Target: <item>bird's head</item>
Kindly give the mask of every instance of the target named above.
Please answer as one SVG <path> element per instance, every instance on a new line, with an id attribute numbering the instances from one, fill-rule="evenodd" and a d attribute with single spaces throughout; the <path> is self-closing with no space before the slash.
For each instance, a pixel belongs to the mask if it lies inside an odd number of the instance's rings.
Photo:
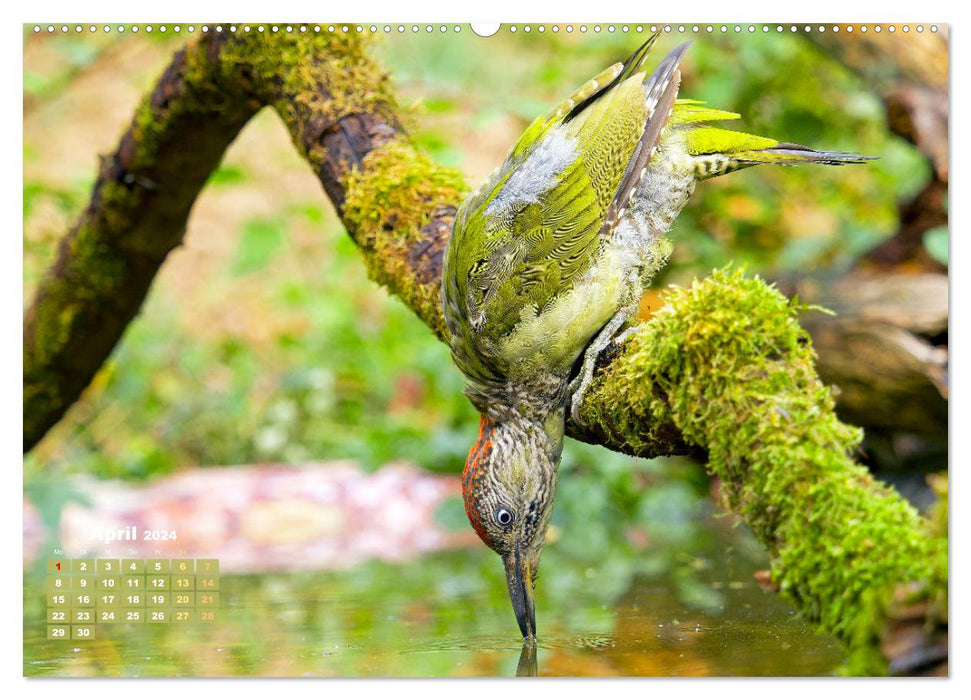
<path id="1" fill-rule="evenodd" d="M 533 594 L 540 556 L 552 511 L 556 470 L 562 443 L 562 432 L 553 431 L 553 437 L 546 428 L 523 423 L 519 421 L 496 422 L 483 415 L 479 435 L 468 456 L 462 478 L 462 489 L 466 512 L 473 527 L 483 542 L 502 557 L 511 601 L 522 634 L 526 639 L 535 638 L 536 628 Z"/>

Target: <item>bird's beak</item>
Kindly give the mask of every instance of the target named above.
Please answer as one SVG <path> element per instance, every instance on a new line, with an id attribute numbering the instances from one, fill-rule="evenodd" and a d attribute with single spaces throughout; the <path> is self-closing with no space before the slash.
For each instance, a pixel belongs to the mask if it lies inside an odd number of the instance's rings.
<path id="1" fill-rule="evenodd" d="M 511 601 L 519 626 L 524 638 L 528 640 L 535 639 L 536 627 L 533 594 L 532 574 L 528 557 L 522 555 L 521 548 L 517 542 L 513 551 L 504 556 L 504 562 L 508 587 Z"/>

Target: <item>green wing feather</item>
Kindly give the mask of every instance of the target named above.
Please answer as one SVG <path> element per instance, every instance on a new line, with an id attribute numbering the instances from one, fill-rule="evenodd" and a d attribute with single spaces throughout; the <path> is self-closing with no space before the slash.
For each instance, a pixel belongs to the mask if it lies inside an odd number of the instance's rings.
<path id="1" fill-rule="evenodd" d="M 654 34 L 623 63 L 619 62 L 607 68 L 582 85 L 548 114 L 536 118 L 520 137 L 514 146 L 509 157 L 514 158 L 525 155 L 534 146 L 555 126 L 575 116 L 606 91 L 635 74 L 641 66 L 660 35 L 660 32 Z"/>
<path id="2" fill-rule="evenodd" d="M 667 65 L 663 77 L 655 73 L 646 82 L 640 68 L 654 37 L 622 64 L 615 64 L 584 85 L 547 115 L 534 121 L 516 144 L 503 166 L 460 206 L 445 262 L 443 296 L 455 360 L 469 378 L 485 382 L 509 374 L 497 350 L 498 342 L 514 330 L 525 309 L 541 313 L 585 274 L 601 246 L 603 222 L 623 185 L 631 178 L 629 167 L 651 121 L 645 96 L 655 81 L 671 80 L 678 67 Z M 537 146 L 555 130 L 571 141 L 576 151 L 547 189 L 534 199 L 504 212 L 487 212 L 513 177 L 535 153 Z M 677 81 L 667 93 L 672 102 Z M 667 119 L 667 110 L 657 118 Z"/>

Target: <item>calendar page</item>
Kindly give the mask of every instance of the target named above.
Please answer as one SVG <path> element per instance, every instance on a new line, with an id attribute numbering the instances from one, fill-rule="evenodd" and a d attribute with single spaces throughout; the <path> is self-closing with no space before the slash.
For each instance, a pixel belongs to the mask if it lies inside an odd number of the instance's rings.
<path id="1" fill-rule="evenodd" d="M 948 557 L 949 28 L 946 22 L 661 23 L 643 14 L 614 22 L 28 22 L 23 25 L 23 675 L 29 677 L 864 676 L 948 674 Z"/>

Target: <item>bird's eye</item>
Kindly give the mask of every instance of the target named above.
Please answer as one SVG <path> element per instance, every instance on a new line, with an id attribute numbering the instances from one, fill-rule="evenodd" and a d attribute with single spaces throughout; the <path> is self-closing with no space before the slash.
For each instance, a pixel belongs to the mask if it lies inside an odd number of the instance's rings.
<path id="1" fill-rule="evenodd" d="M 499 525 L 506 526 L 511 524 L 513 520 L 513 516 L 511 512 L 503 508 L 496 511 L 495 518 Z"/>

